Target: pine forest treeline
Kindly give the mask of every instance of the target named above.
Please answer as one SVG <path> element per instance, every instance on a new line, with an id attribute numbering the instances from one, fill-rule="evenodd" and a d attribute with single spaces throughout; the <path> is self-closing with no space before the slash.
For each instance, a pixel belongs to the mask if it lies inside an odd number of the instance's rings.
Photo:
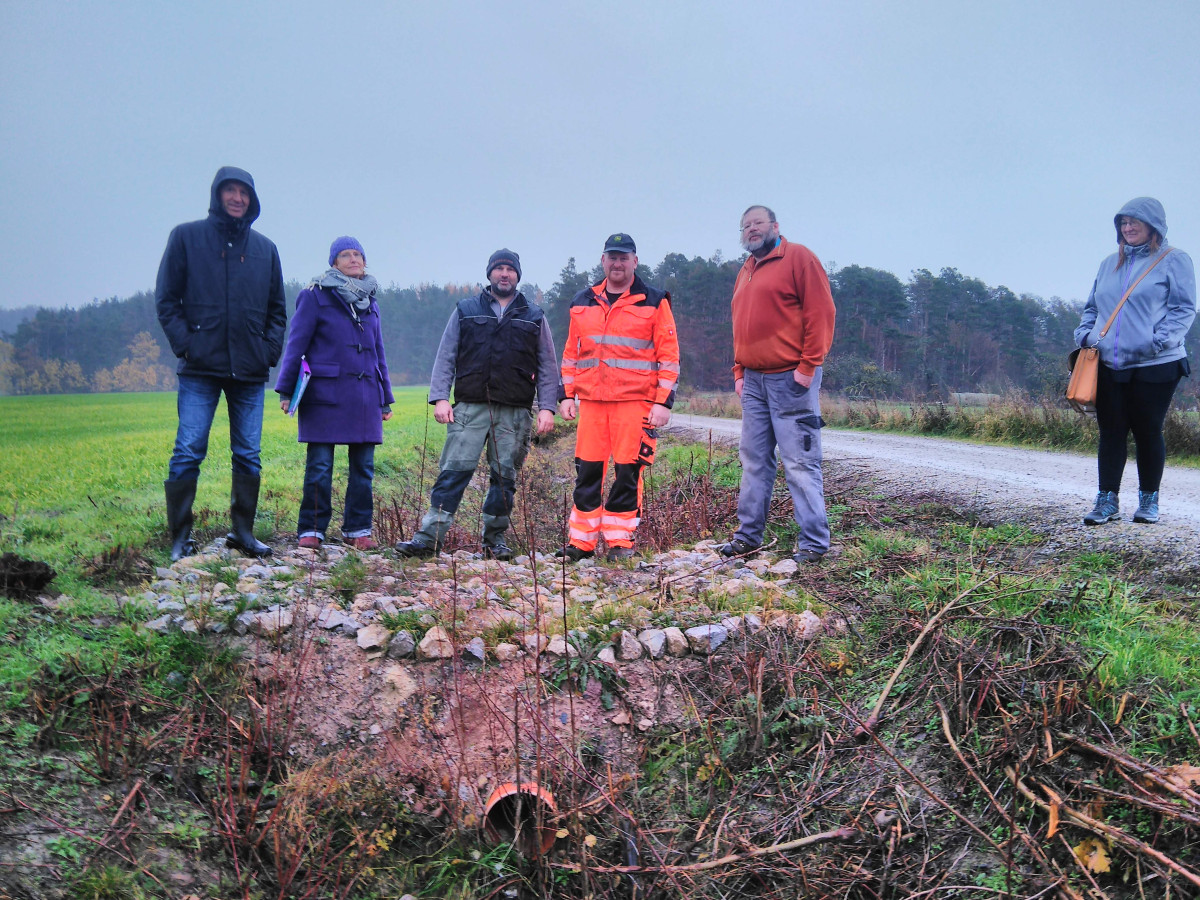
<path id="1" fill-rule="evenodd" d="M 991 287 L 954 269 L 914 271 L 906 283 L 887 271 L 852 265 L 829 272 L 838 312 L 835 342 L 824 371 L 825 388 L 854 398 L 944 399 L 957 392 L 1003 393 L 1017 390 L 1035 397 L 1059 395 L 1065 381 L 1064 355 L 1070 350 L 1080 304 L 1016 294 L 1004 287 Z M 155 318 L 153 294 L 144 292 L 129 298 L 93 302 L 78 309 L 40 310 L 0 335 L 0 395 L 99 391 L 166 390 L 174 387 L 174 361 Z M 640 266 L 642 279 L 671 291 L 680 339 L 684 392 L 730 389 L 732 358 L 729 301 L 741 259 L 703 258 L 671 253 L 655 267 Z M 422 285 L 403 289 L 393 286 L 380 293 L 384 338 L 395 384 L 427 384 L 436 346 L 454 303 L 479 290 L 479 284 Z M 601 277 L 597 269 L 579 269 L 573 257 L 544 294 L 536 285 L 522 285 L 523 292 L 546 308 L 560 350 L 565 340 L 569 301 L 577 291 Z M 1197 359 L 1200 339 L 1195 328 L 1188 341 L 1190 357 Z M 288 284 L 289 311 L 302 284 Z"/>

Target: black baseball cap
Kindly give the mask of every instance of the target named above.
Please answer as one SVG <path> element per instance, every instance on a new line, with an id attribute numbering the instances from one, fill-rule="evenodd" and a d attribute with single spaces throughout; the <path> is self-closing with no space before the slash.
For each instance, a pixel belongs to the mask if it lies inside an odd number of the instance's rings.
<path id="1" fill-rule="evenodd" d="M 604 252 L 636 253 L 636 245 L 633 239 L 630 235 L 623 233 L 616 233 L 608 237 L 604 246 Z"/>

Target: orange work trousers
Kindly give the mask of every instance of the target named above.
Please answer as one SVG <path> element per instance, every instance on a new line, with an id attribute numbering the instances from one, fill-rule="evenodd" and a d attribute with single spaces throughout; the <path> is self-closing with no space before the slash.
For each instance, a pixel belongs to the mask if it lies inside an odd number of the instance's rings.
<path id="1" fill-rule="evenodd" d="M 652 401 L 586 401 L 579 401 L 575 462 L 577 475 L 569 524 L 569 544 L 584 550 L 594 550 L 602 533 L 609 547 L 632 547 L 636 529 L 640 521 L 642 498 L 642 470 L 653 463 L 656 445 L 656 430 L 647 423 Z M 607 463 L 611 457 L 614 464 L 614 480 L 606 501 L 602 502 Z"/>

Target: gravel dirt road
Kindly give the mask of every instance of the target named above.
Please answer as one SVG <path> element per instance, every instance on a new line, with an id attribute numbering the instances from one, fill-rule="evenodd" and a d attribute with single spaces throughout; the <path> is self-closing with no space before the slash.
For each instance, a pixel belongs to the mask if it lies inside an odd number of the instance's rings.
<path id="1" fill-rule="evenodd" d="M 1131 516 L 1137 505 L 1137 472 L 1131 458 L 1123 477 L 1122 520 L 1099 527 L 1082 526 L 1082 516 L 1090 510 L 1096 493 L 1096 460 L 1092 455 L 978 444 L 944 439 L 826 429 L 821 433 L 827 471 L 865 474 L 881 486 L 906 495 L 937 495 L 954 499 L 989 520 L 1023 522 L 1052 536 L 1050 551 L 1089 549 L 1148 554 L 1171 580 L 1200 578 L 1200 470 L 1168 466 L 1162 481 L 1161 519 L 1157 525 L 1134 524 Z M 740 420 L 681 415 L 673 416 L 669 428 L 736 442 L 740 432 Z"/>

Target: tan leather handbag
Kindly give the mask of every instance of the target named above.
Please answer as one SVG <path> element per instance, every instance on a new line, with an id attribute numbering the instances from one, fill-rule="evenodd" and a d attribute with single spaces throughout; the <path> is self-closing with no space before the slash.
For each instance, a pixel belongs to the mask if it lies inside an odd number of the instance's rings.
<path id="1" fill-rule="evenodd" d="M 1091 347 L 1075 349 L 1069 356 L 1069 364 L 1071 374 L 1066 391 L 1066 399 L 1072 408 L 1083 414 L 1094 414 L 1100 361 L 1098 342 L 1106 336 L 1123 305 L 1140 282 L 1163 259 L 1175 248 L 1168 248 L 1140 275 L 1126 291 L 1105 324 L 1098 337 L 1097 344 Z"/>

